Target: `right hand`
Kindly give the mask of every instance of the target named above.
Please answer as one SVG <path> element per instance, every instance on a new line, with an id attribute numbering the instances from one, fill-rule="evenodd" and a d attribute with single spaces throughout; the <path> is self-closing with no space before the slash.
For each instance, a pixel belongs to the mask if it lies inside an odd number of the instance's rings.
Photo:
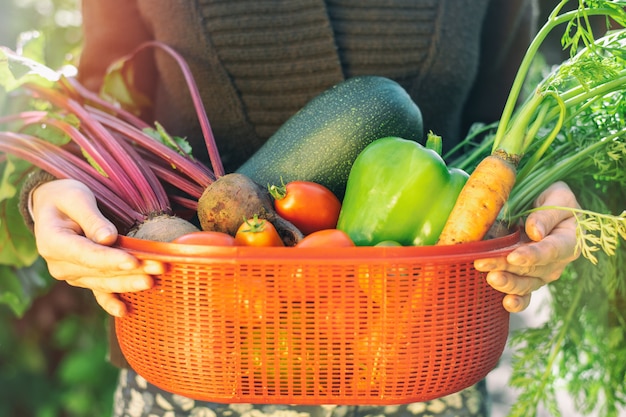
<path id="1" fill-rule="evenodd" d="M 34 190 L 32 196 L 32 212 L 34 223 L 34 232 L 38 251 L 47 263 L 50 274 L 58 280 L 64 281 L 73 286 L 91 289 L 99 305 L 110 314 L 117 317 L 123 316 L 127 311 L 125 304 L 117 297 L 116 293 L 146 290 L 152 287 L 153 281 L 151 275 L 163 274 L 163 265 L 155 261 L 140 261 L 125 251 L 109 247 L 116 242 L 118 233 L 115 227 L 98 209 L 94 194 L 83 184 L 74 180 L 56 180 L 41 185 Z"/>

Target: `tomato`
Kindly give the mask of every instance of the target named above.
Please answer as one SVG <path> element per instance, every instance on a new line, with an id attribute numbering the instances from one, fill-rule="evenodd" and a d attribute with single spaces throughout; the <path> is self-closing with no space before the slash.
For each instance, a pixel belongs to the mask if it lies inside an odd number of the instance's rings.
<path id="1" fill-rule="evenodd" d="M 316 286 L 320 288 L 328 288 L 338 285 L 333 282 L 333 277 L 323 276 L 312 276 L 311 271 L 301 267 L 296 267 L 292 273 L 293 280 L 289 290 L 294 294 L 299 294 L 307 304 L 315 301 L 320 297 L 319 291 L 314 290 Z M 346 233 L 337 229 L 325 229 L 320 231 L 314 232 L 306 236 L 295 245 L 295 248 L 324 248 L 347 247 L 354 247 L 355 245 Z M 350 279 L 342 279 L 342 285 L 347 286 L 353 283 Z"/>
<path id="2" fill-rule="evenodd" d="M 237 245 L 244 246 L 284 246 L 284 243 L 273 224 L 265 219 L 259 219 L 256 215 L 252 218 L 248 219 L 241 224 L 235 235 L 235 241 Z"/>
<path id="3" fill-rule="evenodd" d="M 332 229 L 336 227 L 341 207 L 341 202 L 332 191 L 320 184 L 309 181 L 293 181 L 286 184 L 268 187 L 274 199 L 274 208 L 279 215 L 293 224 L 305 235 L 324 229 Z"/>
<path id="4" fill-rule="evenodd" d="M 235 246 L 235 238 L 232 236 L 226 233 L 214 231 L 197 231 L 199 232 L 194 232 L 183 235 L 173 240 L 172 243 L 214 246 Z"/>
<path id="5" fill-rule="evenodd" d="M 354 242 L 351 239 L 345 232 L 337 229 L 324 229 L 312 233 L 306 236 L 294 246 L 299 248 L 308 247 L 351 247 L 355 246 Z"/>

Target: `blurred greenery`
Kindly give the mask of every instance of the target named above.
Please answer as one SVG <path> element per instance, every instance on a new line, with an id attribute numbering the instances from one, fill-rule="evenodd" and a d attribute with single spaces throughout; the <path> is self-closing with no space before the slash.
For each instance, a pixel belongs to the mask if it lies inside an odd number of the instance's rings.
<path id="1" fill-rule="evenodd" d="M 16 318 L 16 308 L 10 309 L 11 302 L 0 303 L 0 417 L 105 417 L 110 415 L 117 372 L 105 359 L 107 346 L 105 313 L 96 305 L 90 292 L 58 283 L 45 274 L 45 264 L 40 260 L 31 270 L 21 270 L 22 282 L 29 282 L 33 292 L 45 291 L 45 295 L 39 296 L 22 317 Z M 81 29 L 80 0 L 0 0 L 0 45 L 19 50 L 28 41 L 39 37 L 44 44 L 41 60 L 53 68 L 75 63 L 80 52 L 81 42 Z M 558 62 L 565 57 L 558 46 L 558 41 L 552 40 L 550 50 L 544 50 L 546 61 L 538 62 L 540 66 Z M 15 272 L 0 264 L 0 299 L 3 292 L 3 277 Z M 554 6 L 557 0 L 543 0 L 540 19 Z M 536 356 L 536 347 L 542 345 L 540 340 L 533 345 L 525 334 L 529 350 Z M 573 383 L 588 384 L 587 375 L 580 374 L 581 380 L 573 379 Z M 0 112 L 5 108 L 0 95 Z M 572 387 L 571 392 L 577 392 L 577 387 Z M 20 304 L 19 299 L 12 304 Z"/>
<path id="2" fill-rule="evenodd" d="M 111 415 L 112 399 L 118 371 L 106 361 L 107 346 L 105 313 L 98 307 L 89 291 L 74 288 L 62 283 L 55 283 L 46 273 L 45 263 L 40 259 L 32 268 L 17 270 L 5 265 L 0 265 L 0 290 L 7 274 L 14 273 L 31 278 L 22 280 L 36 287 L 27 290 L 44 292 L 25 313 L 23 317 L 16 317 L 15 301 L 11 310 L 10 303 L 0 303 L 0 416 L 39 417 L 105 417 Z M 53 68 L 75 63 L 81 47 L 81 29 L 80 0 L 0 0 L 0 45 L 19 51 L 24 44 L 39 37 L 45 43 L 41 60 Z M 5 107 L 0 98 L 0 110 Z"/>
<path id="3" fill-rule="evenodd" d="M 55 68 L 67 62 L 74 62 L 80 47 L 82 39 L 80 5 L 80 0 L 0 0 L 0 44 L 13 49 L 17 49 L 22 40 L 40 34 L 45 34 L 47 41 L 47 48 L 45 60 L 48 66 Z"/>
<path id="4" fill-rule="evenodd" d="M 70 287 L 64 284 L 57 284 L 45 296 L 38 298 L 23 318 L 17 319 L 5 308 L 0 309 L 0 416 L 47 417 L 110 416 L 112 400 L 118 371 L 105 360 L 107 347 L 104 313 L 94 303 L 90 292 Z"/>

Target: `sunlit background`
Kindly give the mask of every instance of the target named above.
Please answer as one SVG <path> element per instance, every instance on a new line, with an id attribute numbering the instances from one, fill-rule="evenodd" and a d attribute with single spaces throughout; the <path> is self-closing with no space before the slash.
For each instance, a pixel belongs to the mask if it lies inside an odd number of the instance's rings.
<path id="1" fill-rule="evenodd" d="M 0 0 L 0 44 L 9 47 L 18 48 L 23 37 L 36 36 L 33 31 L 37 31 L 47 37 L 48 48 L 47 55 L 48 63 L 53 67 L 58 65 L 65 59 L 72 59 L 71 54 L 75 51 L 81 40 L 81 24 L 80 1 L 76 0 Z"/>
<path id="2" fill-rule="evenodd" d="M 0 417 L 102 417 L 111 415 L 112 397 L 117 371 L 104 360 L 106 353 L 105 317 L 88 292 L 65 285 L 55 285 L 46 296 L 38 299 L 22 319 L 17 319 L 12 311 L 0 302 Z M 0 45 L 19 50 L 25 42 L 38 38 L 45 43 L 43 61 L 53 69 L 75 61 L 78 55 L 81 39 L 80 0 L 0 0 Z"/>
<path id="3" fill-rule="evenodd" d="M 62 284 L 51 286 L 44 297 L 40 297 L 22 318 L 18 319 L 6 306 L 0 303 L 0 417 L 105 417 L 110 415 L 113 390 L 117 371 L 104 360 L 106 353 L 105 315 L 93 300 L 90 292 Z M 0 45 L 19 50 L 25 42 L 38 38 L 46 41 L 42 59 L 49 67 L 56 68 L 67 63 L 75 63 L 80 51 L 81 27 L 80 0 L 0 0 Z M 505 415 L 509 402 L 515 399 L 503 385 L 510 374 L 506 361 L 511 352 L 506 351 L 502 366 L 493 373 L 490 382 L 495 400 L 500 402 L 497 416 Z M 513 327 L 521 327 L 531 323 L 537 326 L 537 308 L 522 315 L 515 315 Z M 553 39 L 552 49 L 544 51 L 549 61 L 557 62 L 562 56 L 558 46 L 558 39 Z M 551 9 L 557 0 L 543 0 L 546 10 Z M 568 407 L 569 415 L 574 415 L 573 407 Z M 537 300 L 532 306 L 538 307 Z"/>

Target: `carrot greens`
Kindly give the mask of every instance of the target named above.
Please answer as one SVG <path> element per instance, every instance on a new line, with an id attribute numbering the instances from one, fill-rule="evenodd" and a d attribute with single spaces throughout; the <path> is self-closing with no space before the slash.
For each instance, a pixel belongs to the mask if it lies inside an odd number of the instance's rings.
<path id="1" fill-rule="evenodd" d="M 562 12 L 568 1 L 560 1 L 530 47 L 522 64 L 501 119 L 496 125 L 477 126 L 454 151 L 465 150 L 466 154 L 450 161 L 450 165 L 472 172 L 478 161 L 498 150 L 510 155 L 517 168 L 515 183 L 499 216 L 502 221 L 515 222 L 533 211 L 554 208 L 570 211 L 576 218 L 577 244 L 583 256 L 567 267 L 560 279 L 547 286 L 550 315 L 545 323 L 539 327 L 522 329 L 511 338 L 510 344 L 514 352 L 513 371 L 510 382 L 520 393 L 508 417 L 533 416 L 542 407 L 555 417 L 562 415 L 557 399 L 557 390 L 565 390 L 574 398 L 581 413 L 614 417 L 622 415 L 626 406 L 626 253 L 623 246 L 626 239 L 626 69 L 626 29 L 611 30 L 596 40 L 590 22 L 591 16 L 604 15 L 614 25 L 625 27 L 626 1 L 578 1 L 575 10 Z M 565 28 L 562 45 L 570 50 L 570 58 L 533 83 L 533 90 L 522 101 L 523 88 L 528 86 L 531 64 L 547 34 L 559 25 Z M 533 203 L 542 191 L 555 181 L 565 181 L 573 190 L 582 208 L 556 207 L 533 208 Z"/>
<path id="2" fill-rule="evenodd" d="M 541 159 L 561 130 L 566 119 L 574 117 L 579 110 L 600 97 L 623 89 L 626 84 L 626 69 L 624 49 L 624 34 L 621 30 L 595 41 L 589 20 L 591 16 L 602 15 L 621 27 L 626 26 L 626 2 L 617 0 L 578 1 L 578 9 L 561 13 L 568 0 L 561 0 L 530 45 L 521 63 L 494 135 L 491 150 L 473 170 L 453 209 L 441 234 L 438 244 L 455 244 L 483 239 L 490 227 L 496 220 L 517 183 L 523 181 Z M 563 44 L 568 47 L 573 56 L 540 83 L 522 104 L 518 105 L 523 87 L 540 47 L 549 33 L 557 27 L 565 24 L 567 32 L 563 39 Z M 583 50 L 578 50 L 579 43 L 586 46 Z"/>

